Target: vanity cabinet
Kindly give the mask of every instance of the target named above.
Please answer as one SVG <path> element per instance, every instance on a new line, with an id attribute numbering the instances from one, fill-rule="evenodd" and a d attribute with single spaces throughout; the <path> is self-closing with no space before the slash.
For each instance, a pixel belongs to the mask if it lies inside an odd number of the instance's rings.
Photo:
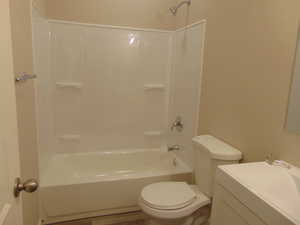
<path id="1" fill-rule="evenodd" d="M 238 200 L 228 191 L 220 185 L 216 185 L 215 190 L 213 203 L 213 207 L 211 221 L 211 225 L 266 225 L 266 224 Z"/>
<path id="2" fill-rule="evenodd" d="M 300 169 L 290 165 L 289 167 L 278 165 L 271 165 L 265 162 L 258 162 L 256 163 L 250 163 L 231 165 L 226 165 L 218 167 L 215 178 L 213 206 L 210 225 L 300 225 Z"/>

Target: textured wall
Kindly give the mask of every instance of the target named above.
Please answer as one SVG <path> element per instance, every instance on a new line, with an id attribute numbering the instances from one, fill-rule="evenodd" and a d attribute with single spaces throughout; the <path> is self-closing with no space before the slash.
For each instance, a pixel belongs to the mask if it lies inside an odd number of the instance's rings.
<path id="1" fill-rule="evenodd" d="M 175 21 L 172 15 L 169 11 L 169 8 L 174 4 L 175 0 L 46 0 L 47 16 L 52 19 L 75 21 L 79 22 L 110 25 L 121 26 L 126 26 L 146 28 L 165 29 L 173 29 L 175 25 Z"/>
<path id="2" fill-rule="evenodd" d="M 296 0 L 287 1 L 283 0 L 230 0 L 226 1 L 220 0 L 194 0 L 190 10 L 181 10 L 177 18 L 178 26 L 204 18 L 208 19 L 205 55 L 204 75 L 200 121 L 200 133 L 210 133 L 226 141 L 239 148 L 244 154 L 246 161 L 263 160 L 267 154 L 273 153 L 275 157 L 284 159 L 296 164 L 300 165 L 300 136 L 288 132 L 284 129 L 292 72 L 293 57 L 295 51 L 300 2 Z"/>
<path id="3" fill-rule="evenodd" d="M 46 16 L 46 0 L 32 0 L 32 4 L 33 8 L 37 9 L 41 16 Z"/>

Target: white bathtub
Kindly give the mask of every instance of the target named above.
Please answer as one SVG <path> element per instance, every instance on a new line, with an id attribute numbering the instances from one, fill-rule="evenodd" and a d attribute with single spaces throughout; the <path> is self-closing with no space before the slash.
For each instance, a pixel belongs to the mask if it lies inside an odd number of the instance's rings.
<path id="1" fill-rule="evenodd" d="M 141 190 L 144 186 L 154 182 L 170 180 L 186 181 L 190 183 L 192 171 L 189 167 L 172 153 L 157 149 L 150 150 L 141 150 L 119 151 L 95 153 L 69 154 L 59 154 L 53 157 L 45 171 L 41 175 L 41 203 L 44 217 L 56 217 L 96 212 L 102 215 L 125 210 L 136 209 L 138 197 Z"/>

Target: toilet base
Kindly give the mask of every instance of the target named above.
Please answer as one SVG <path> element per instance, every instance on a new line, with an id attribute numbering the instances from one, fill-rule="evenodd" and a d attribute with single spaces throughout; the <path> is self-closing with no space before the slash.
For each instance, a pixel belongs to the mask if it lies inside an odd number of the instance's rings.
<path id="1" fill-rule="evenodd" d="M 152 218 L 150 217 L 146 225 L 208 225 L 209 223 L 210 208 L 207 206 L 208 207 L 204 207 L 198 210 L 191 215 L 187 217 L 178 219 L 170 219 Z"/>

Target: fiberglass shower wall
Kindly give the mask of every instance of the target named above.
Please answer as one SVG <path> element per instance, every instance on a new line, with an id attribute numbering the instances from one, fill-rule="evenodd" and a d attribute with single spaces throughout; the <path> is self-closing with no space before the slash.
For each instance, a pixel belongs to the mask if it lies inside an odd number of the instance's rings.
<path id="1" fill-rule="evenodd" d="M 174 32 L 159 30 L 140 29 L 86 24 L 81 24 L 58 21 L 48 21 L 37 14 L 33 14 L 35 58 L 35 68 L 38 75 L 37 96 L 38 124 L 40 165 L 41 170 L 55 154 L 64 153 L 68 154 L 86 152 L 159 148 L 174 144 L 182 145 L 181 156 L 191 167 L 193 155 L 191 139 L 196 133 L 200 92 L 204 33 L 205 23 L 200 23 Z M 185 128 L 182 133 L 170 132 L 169 127 L 178 114 L 183 117 Z"/>
<path id="2" fill-rule="evenodd" d="M 36 95 L 37 125 L 38 145 L 39 163 L 40 171 L 42 171 L 47 165 L 48 160 L 52 157 L 54 153 L 52 152 L 54 140 L 54 121 L 52 112 L 53 110 L 53 99 L 51 81 L 49 73 L 49 50 L 50 52 L 49 43 L 50 45 L 49 38 L 50 38 L 49 31 L 49 24 L 47 20 L 43 17 L 35 7 L 33 7 L 32 12 L 32 24 L 34 55 L 34 70 L 38 77 L 36 85 Z"/>
<path id="3" fill-rule="evenodd" d="M 164 135 L 167 125 L 168 83 L 170 72 L 171 46 L 171 32 L 150 30 L 134 29 L 106 26 L 94 26 L 79 24 L 50 21 L 46 24 L 49 28 L 48 39 L 42 37 L 41 33 L 46 34 L 41 29 L 40 24 L 36 23 L 35 42 L 37 56 L 42 54 L 50 56 L 36 57 L 37 74 L 39 72 L 38 95 L 39 126 L 40 138 L 39 142 L 41 156 L 46 154 L 46 158 L 57 153 L 73 153 L 99 151 L 124 150 L 159 148 L 165 142 Z M 47 49 L 38 43 L 43 41 L 50 47 Z"/>
<path id="4" fill-rule="evenodd" d="M 121 149 L 134 149 L 157 148 L 162 145 L 162 135 L 165 131 L 167 111 L 167 101 L 166 90 L 169 73 L 169 68 L 171 37 L 169 32 L 148 31 L 109 27 L 102 27 L 68 24 L 50 22 L 51 33 L 50 58 L 51 63 L 50 70 L 54 92 L 54 109 L 56 144 L 56 151 L 70 153 L 86 151 L 103 151 Z M 151 136 L 155 133 L 160 134 Z"/>
<path id="5" fill-rule="evenodd" d="M 194 24 L 178 30 L 173 33 L 173 42 L 172 47 L 173 51 L 172 62 L 172 68 L 170 84 L 169 124 L 173 123 L 177 116 L 181 117 L 183 122 L 184 128 L 182 132 L 172 131 L 169 130 L 167 135 L 168 139 L 168 144 L 171 145 L 178 144 L 182 150 L 176 153 L 192 168 L 194 164 L 194 155 L 192 138 L 198 134 L 199 118 L 200 98 L 203 64 L 204 44 L 206 21 L 201 21 Z"/>

